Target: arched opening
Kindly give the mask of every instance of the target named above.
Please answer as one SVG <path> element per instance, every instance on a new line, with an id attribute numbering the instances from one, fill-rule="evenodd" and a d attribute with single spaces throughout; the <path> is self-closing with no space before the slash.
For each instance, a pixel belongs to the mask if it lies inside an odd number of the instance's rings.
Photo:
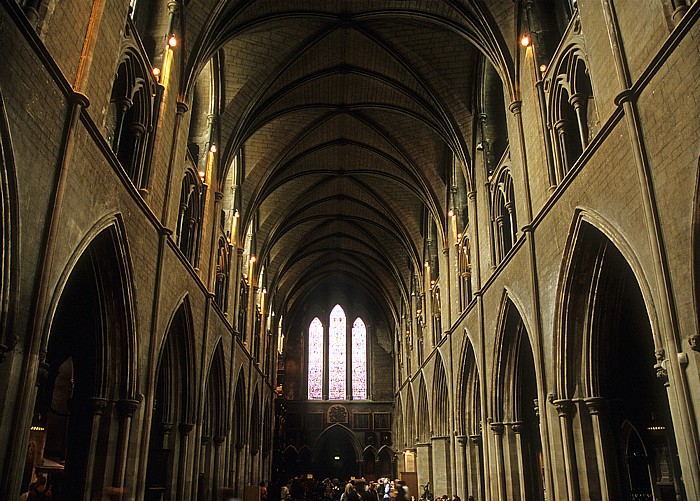
<path id="1" fill-rule="evenodd" d="M 421 377 L 420 382 L 418 399 L 417 420 L 417 441 L 423 444 L 429 443 L 431 438 L 430 417 L 426 387 L 423 377 Z"/>
<path id="2" fill-rule="evenodd" d="M 326 429 L 318 439 L 314 447 L 313 460 L 313 472 L 316 478 L 329 478 L 348 479 L 352 476 L 360 477 L 360 466 L 363 458 L 359 453 L 359 444 L 351 431 L 343 425 L 336 424 Z"/>
<path id="3" fill-rule="evenodd" d="M 146 500 L 176 499 L 183 486 L 184 478 L 178 478 L 178 465 L 180 456 L 186 448 L 187 434 L 192 428 L 194 422 L 191 412 L 191 403 L 187 397 L 191 394 L 190 379 L 193 371 L 190 341 L 192 337 L 191 316 L 187 299 L 184 300 L 174 314 L 167 329 L 163 346 L 161 350 L 155 381 L 155 394 L 149 439 L 149 452 L 146 479 Z"/>
<path id="4" fill-rule="evenodd" d="M 435 366 L 433 380 L 432 403 L 432 437 L 431 444 L 433 457 L 440 458 L 433 464 L 433 492 L 452 492 L 451 472 L 453 467 L 453 462 L 449 442 L 451 438 L 451 432 L 450 428 L 451 418 L 449 411 L 450 405 L 446 375 L 442 357 L 437 353 L 435 360 Z"/>
<path id="5" fill-rule="evenodd" d="M 588 409 L 580 409 L 584 422 L 573 430 L 586 454 L 596 458 L 599 466 L 592 481 L 590 477 L 578 479 L 581 486 L 596 496 L 604 489 L 612 499 L 675 499 L 683 494 L 672 421 L 665 386 L 667 379 L 664 368 L 659 362 L 666 354 L 655 344 L 649 316 L 639 283 L 626 259 L 608 237 L 589 223 L 581 221 L 578 228 L 571 263 L 567 272 L 563 317 L 565 348 L 566 372 L 562 377 L 561 392 L 571 398 L 583 398 Z M 597 442 L 602 444 L 602 458 L 593 445 Z"/>
<path id="6" fill-rule="evenodd" d="M 43 373 L 47 377 L 38 387 L 29 446 L 35 453 L 23 478 L 24 487 L 32 480 L 32 467 L 37 473 L 47 476 L 56 501 L 98 497 L 105 486 L 123 486 L 124 480 L 117 467 L 126 456 L 127 442 L 98 440 L 100 436 L 117 435 L 123 423 L 119 417 L 125 402 L 134 403 L 131 368 L 133 357 L 133 328 L 130 317 L 131 308 L 127 269 L 121 258 L 125 249 L 120 249 L 120 234 L 115 224 L 96 235 L 74 265 L 59 298 L 51 324 Z M 138 407 L 133 405 L 132 414 Z"/>
<path id="7" fill-rule="evenodd" d="M 378 459 L 376 454 L 373 448 L 369 447 L 364 450 L 363 455 L 363 477 L 367 480 L 375 480 L 377 477 L 377 469 L 376 467 Z"/>
<path id="8" fill-rule="evenodd" d="M 476 499 L 483 499 L 485 477 L 484 472 L 483 443 L 481 401 L 481 394 L 479 376 L 474 350 L 471 342 L 467 341 L 466 353 L 463 361 L 462 388 L 462 423 L 466 452 L 466 470 L 464 474 L 466 478 L 466 495 L 472 495 Z"/>
<path id="9" fill-rule="evenodd" d="M 235 493 L 237 497 L 242 497 L 243 489 L 243 458 L 244 460 L 243 450 L 247 441 L 246 431 L 247 421 L 245 379 L 242 373 L 238 376 L 234 398 L 233 407 L 232 446 L 231 456 L 234 467 L 232 472 L 233 478 L 229 480 L 229 485 L 233 485 Z"/>
<path id="10" fill-rule="evenodd" d="M 384 446 L 379 450 L 377 467 L 376 472 L 376 478 L 396 478 L 395 472 L 393 468 L 394 463 L 393 461 L 394 453 L 388 446 Z"/>
<path id="11" fill-rule="evenodd" d="M 202 436 L 208 438 L 202 448 L 202 454 L 204 458 L 200 465 L 200 473 L 198 487 L 202 499 L 209 499 L 216 500 L 223 483 L 223 478 L 221 474 L 221 446 L 224 441 L 226 433 L 225 420 L 225 391 L 226 386 L 224 356 L 221 341 L 215 351 L 210 367 L 205 390 L 205 399 L 202 423 Z"/>
<path id="12" fill-rule="evenodd" d="M 413 447 L 415 444 L 417 436 L 417 430 L 415 420 L 415 409 L 411 387 L 409 384 L 407 394 L 407 399 L 405 409 L 405 431 L 406 429 L 405 443 L 406 447 Z"/>
<path id="13" fill-rule="evenodd" d="M 506 297 L 500 322 L 501 344 L 498 354 L 495 390 L 496 405 L 494 411 L 496 422 L 492 423 L 491 428 L 495 435 L 498 462 L 497 471 L 503 472 L 499 480 L 499 491 L 502 495 L 513 496 L 530 500 L 544 500 L 544 486 L 541 441 L 539 431 L 539 418 L 536 410 L 537 400 L 537 383 L 532 350 L 524 323 L 516 307 L 510 299 Z M 507 457 L 515 458 L 515 461 L 506 461 Z M 513 480 L 507 481 L 508 476 Z"/>

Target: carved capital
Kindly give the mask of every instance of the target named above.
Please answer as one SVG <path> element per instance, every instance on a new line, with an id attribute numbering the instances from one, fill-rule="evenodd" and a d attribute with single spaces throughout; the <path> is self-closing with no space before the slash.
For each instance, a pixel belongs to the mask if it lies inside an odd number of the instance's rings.
<path id="1" fill-rule="evenodd" d="M 465 447 L 468 442 L 469 438 L 468 436 L 462 435 L 456 435 L 455 437 L 457 444 L 461 446 L 461 447 Z"/>
<path id="2" fill-rule="evenodd" d="M 692 350 L 696 351 L 700 351 L 700 335 L 696 334 L 688 338 L 688 342 Z"/>
<path id="3" fill-rule="evenodd" d="M 478 446 L 481 442 L 482 438 L 481 434 L 476 434 L 474 435 L 470 435 L 469 438 L 470 442 L 473 444 Z"/>
<path id="4" fill-rule="evenodd" d="M 524 428 L 523 423 L 521 422 L 514 422 L 516 423 L 511 423 L 511 428 L 513 432 L 517 434 L 521 434 L 523 432 Z"/>
<path id="5" fill-rule="evenodd" d="M 520 114 L 521 112 L 522 101 L 518 100 L 514 100 L 516 101 L 511 102 L 509 106 L 509 111 L 514 114 Z"/>
<path id="6" fill-rule="evenodd" d="M 117 402 L 117 406 L 119 413 L 122 418 L 131 418 L 139 408 L 140 402 L 137 400 L 128 399 L 124 399 Z"/>
<path id="7" fill-rule="evenodd" d="M 220 446 L 225 440 L 225 436 L 221 435 L 215 435 L 213 439 L 214 443 L 216 446 Z"/>
<path id="8" fill-rule="evenodd" d="M 555 407 L 560 418 L 561 417 L 567 417 L 571 414 L 573 406 L 572 401 L 567 399 L 561 399 L 552 401 L 552 403 Z"/>
<path id="9" fill-rule="evenodd" d="M 93 415 L 103 415 L 108 407 L 108 399 L 93 397 L 88 400 L 90 400 L 91 407 Z"/>
<path id="10" fill-rule="evenodd" d="M 597 415 L 601 413 L 603 406 L 605 400 L 601 397 L 591 397 L 583 399 L 588 411 L 592 415 Z"/>
<path id="11" fill-rule="evenodd" d="M 176 113 L 180 115 L 181 115 L 187 112 L 189 108 L 187 104 L 185 102 L 179 101 L 176 104 Z"/>
<path id="12" fill-rule="evenodd" d="M 503 423 L 491 423 L 490 425 L 492 432 L 496 435 L 503 435 L 505 428 Z"/>

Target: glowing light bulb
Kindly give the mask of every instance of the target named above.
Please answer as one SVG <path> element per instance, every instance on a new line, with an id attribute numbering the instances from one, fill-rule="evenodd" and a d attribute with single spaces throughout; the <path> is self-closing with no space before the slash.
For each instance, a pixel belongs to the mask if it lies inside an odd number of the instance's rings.
<path id="1" fill-rule="evenodd" d="M 530 37 L 527 35 L 523 35 L 520 41 L 521 45 L 525 47 L 528 47 L 530 44 Z"/>

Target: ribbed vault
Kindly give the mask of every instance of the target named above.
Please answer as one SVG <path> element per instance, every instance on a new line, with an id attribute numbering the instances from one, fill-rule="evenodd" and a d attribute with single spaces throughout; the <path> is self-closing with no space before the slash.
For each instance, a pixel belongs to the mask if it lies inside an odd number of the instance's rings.
<path id="1" fill-rule="evenodd" d="M 410 291 L 409 277 L 422 271 L 422 249 L 427 226 L 435 220 L 439 239 L 444 235 L 448 205 L 448 173 L 456 164 L 470 185 L 472 177 L 470 155 L 478 68 L 486 58 L 494 67 L 511 95 L 512 61 L 503 33 L 514 28 L 515 21 L 481 1 L 273 1 L 190 0 L 185 6 L 185 87 L 191 96 L 199 73 L 213 60 L 215 129 L 218 146 L 218 191 L 229 190 L 240 215 L 239 247 L 245 246 L 246 229 L 254 227 L 253 252 L 265 267 L 268 290 L 272 290 L 278 310 L 292 313 L 310 294 L 331 284 L 353 284 L 366 292 L 388 321 L 395 321 Z"/>

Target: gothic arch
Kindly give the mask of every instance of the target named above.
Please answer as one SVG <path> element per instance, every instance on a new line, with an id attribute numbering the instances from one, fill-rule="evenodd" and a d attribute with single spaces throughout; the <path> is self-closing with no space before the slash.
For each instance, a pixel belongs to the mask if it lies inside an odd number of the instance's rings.
<path id="1" fill-rule="evenodd" d="M 56 479 L 55 494 L 70 499 L 93 495 L 106 483 L 123 486 L 125 480 L 112 464 L 124 459 L 128 446 L 128 435 L 120 435 L 118 440 L 106 442 L 97 439 L 99 433 L 120 434 L 121 428 L 118 413 L 124 411 L 132 414 L 139 408 L 135 393 L 137 372 L 134 366 L 137 356 L 129 261 L 122 224 L 119 215 L 109 215 L 98 222 L 80 243 L 68 261 L 55 287 L 47 313 L 41 352 L 45 354 L 35 405 L 35 413 L 32 425 L 45 429 L 46 446 L 42 451 L 43 457 L 66 464 L 62 481 Z M 97 466 L 95 457 L 113 458 Z"/>
<path id="2" fill-rule="evenodd" d="M 355 459 L 358 463 L 362 461 L 362 454 L 363 450 L 361 445 L 353 432 L 344 425 L 336 423 L 326 428 L 322 433 L 321 433 L 313 444 L 312 453 L 312 459 L 314 463 L 318 463 L 320 458 L 320 450 L 325 443 L 332 439 L 334 435 L 338 434 L 349 441 L 355 453 Z"/>
<path id="3" fill-rule="evenodd" d="M 211 436 L 217 435 L 223 437 L 226 433 L 226 407 L 224 404 L 226 401 L 225 388 L 226 390 L 226 379 L 225 360 L 223 352 L 223 340 L 220 338 L 217 343 L 208 367 L 205 395 L 205 401 L 203 421 L 208 428 Z"/>
<path id="4" fill-rule="evenodd" d="M 417 441 L 421 443 L 429 443 L 432 434 L 431 425 L 431 415 L 428 403 L 428 396 L 423 374 L 421 373 L 419 384 L 418 403 L 416 416 L 418 417 L 417 428 Z"/>
<path id="5" fill-rule="evenodd" d="M 17 185 L 13 146 L 9 122 L 2 93 L 0 93 L 0 265 L 0 362 L 4 359 L 5 353 L 11 351 L 19 340 L 18 336 L 14 333 L 13 322 L 19 296 L 17 292 L 18 282 L 18 272 L 20 268 L 19 239 L 19 210 L 17 198 Z"/>
<path id="6" fill-rule="evenodd" d="M 396 417 L 394 422 L 395 432 L 395 442 L 400 446 L 407 446 L 406 434 L 405 425 L 404 410 L 402 402 L 402 396 L 399 392 L 396 399 L 396 405 L 394 413 Z"/>
<path id="7" fill-rule="evenodd" d="M 577 348 L 568 344 L 574 342 L 567 333 L 573 326 L 567 326 L 567 314 L 571 308 L 571 293 L 575 278 L 576 259 L 582 259 L 581 253 L 585 251 L 589 254 L 595 250 L 582 248 L 582 232 L 593 230 L 597 232 L 619 252 L 632 273 L 641 293 L 649 320 L 655 352 L 664 351 L 666 347 L 659 333 L 658 320 L 651 290 L 642 266 L 627 240 L 616 230 L 612 224 L 595 212 L 589 209 L 578 208 L 573 219 L 559 275 L 557 299 L 555 309 L 555 360 L 561 360 L 565 362 L 555 368 L 558 394 L 562 398 L 568 398 L 578 386 L 589 388 L 594 385 L 594 375 L 590 372 L 591 365 L 581 366 L 582 360 L 567 360 L 567 355 L 572 349 L 584 354 L 583 345 Z M 572 381 L 570 376 L 578 365 L 583 380 Z M 591 350 L 585 349 L 586 354 Z M 592 344 L 587 347 L 593 348 Z"/>
<path id="8" fill-rule="evenodd" d="M 530 499 L 544 499 L 544 492 L 542 470 L 542 449 L 539 425 L 539 419 L 535 406 L 542 405 L 538 401 L 538 394 L 535 359 L 527 329 L 522 316 L 507 292 L 504 292 L 499 318 L 496 350 L 494 364 L 492 403 L 492 417 L 491 430 L 494 434 L 498 452 L 496 455 L 497 469 L 500 473 L 498 491 L 500 496 L 516 496 L 518 491 L 521 498 Z M 517 458 L 517 464 L 505 462 L 505 455 L 511 455 Z M 513 479 L 512 483 L 505 482 L 508 475 Z"/>
<path id="9" fill-rule="evenodd" d="M 176 432 L 184 426 L 191 428 L 197 420 L 196 413 L 196 406 L 192 399 L 197 394 L 195 378 L 192 317 L 189 297 L 185 295 L 174 311 L 169 321 L 159 353 L 153 388 L 153 408 L 150 427 L 148 461 L 146 473 L 146 499 L 156 499 L 162 493 L 171 498 L 177 497 L 178 486 L 185 480 L 177 477 L 182 473 L 178 468 L 180 457 L 186 450 L 183 446 L 184 437 Z M 175 439 L 180 436 L 180 440 Z"/>
<path id="10" fill-rule="evenodd" d="M 432 403 L 432 408 L 433 412 L 432 419 L 432 431 L 434 436 L 444 437 L 449 436 L 450 416 L 449 410 L 450 402 L 450 397 L 444 364 L 441 355 L 436 353 L 433 382 Z"/>
<path id="11" fill-rule="evenodd" d="M 666 389 L 667 377 L 663 361 L 665 354 L 652 335 L 651 309 L 646 301 L 631 264 L 611 239 L 580 212 L 576 217 L 574 229 L 563 267 L 557 313 L 558 343 L 554 358 L 562 361 L 557 371 L 557 387 L 560 398 L 554 402 L 560 412 L 570 413 L 576 405 L 580 409 L 581 421 L 573 423 L 571 432 L 575 438 L 570 447 L 577 453 L 568 460 L 573 463 L 575 457 L 594 457 L 599 466 L 597 483 L 579 475 L 571 477 L 569 484 L 596 498 L 601 492 L 613 499 L 640 496 L 678 495 L 682 489 L 679 474 L 676 439 Z"/>
<path id="12" fill-rule="evenodd" d="M 466 342 L 463 350 L 461 366 L 462 370 L 459 375 L 459 403 L 458 407 L 460 415 L 457 424 L 459 431 L 466 435 L 476 435 L 480 433 L 481 418 L 480 381 L 480 373 L 473 345 L 469 336 L 465 333 Z"/>
<path id="13" fill-rule="evenodd" d="M 238 448 L 242 447 L 247 442 L 246 437 L 246 426 L 247 422 L 246 418 L 247 414 L 246 409 L 246 395 L 245 376 L 241 367 L 238 375 L 234 397 L 233 412 L 233 420 L 234 424 L 233 429 L 233 445 Z"/>
<path id="14" fill-rule="evenodd" d="M 256 455 L 260 451 L 261 443 L 261 429 L 262 425 L 261 420 L 261 407 L 258 389 L 257 386 L 253 392 L 253 396 L 251 401 L 250 416 L 250 442 L 252 455 Z"/>
<path id="15" fill-rule="evenodd" d="M 94 377 L 97 384 L 95 397 L 116 399 L 135 399 L 138 372 L 136 366 L 138 357 L 136 334 L 135 294 L 133 289 L 131 261 L 123 222 L 121 214 L 112 214 L 104 217 L 91 228 L 70 257 L 56 284 L 47 312 L 41 351 L 45 353 L 51 342 L 50 337 L 59 307 L 70 280 L 80 263 L 84 266 L 92 266 L 97 280 L 97 300 L 105 317 L 99 327 L 100 339 L 98 344 L 99 352 L 96 360 L 99 364 L 99 372 Z"/>
<path id="16" fill-rule="evenodd" d="M 407 447 L 411 447 L 415 444 L 417 436 L 417 432 L 415 420 L 415 408 L 413 396 L 412 385 L 410 382 L 407 386 L 407 390 L 406 405 L 404 409 L 405 421 L 405 434 L 406 439 L 405 442 Z"/>

